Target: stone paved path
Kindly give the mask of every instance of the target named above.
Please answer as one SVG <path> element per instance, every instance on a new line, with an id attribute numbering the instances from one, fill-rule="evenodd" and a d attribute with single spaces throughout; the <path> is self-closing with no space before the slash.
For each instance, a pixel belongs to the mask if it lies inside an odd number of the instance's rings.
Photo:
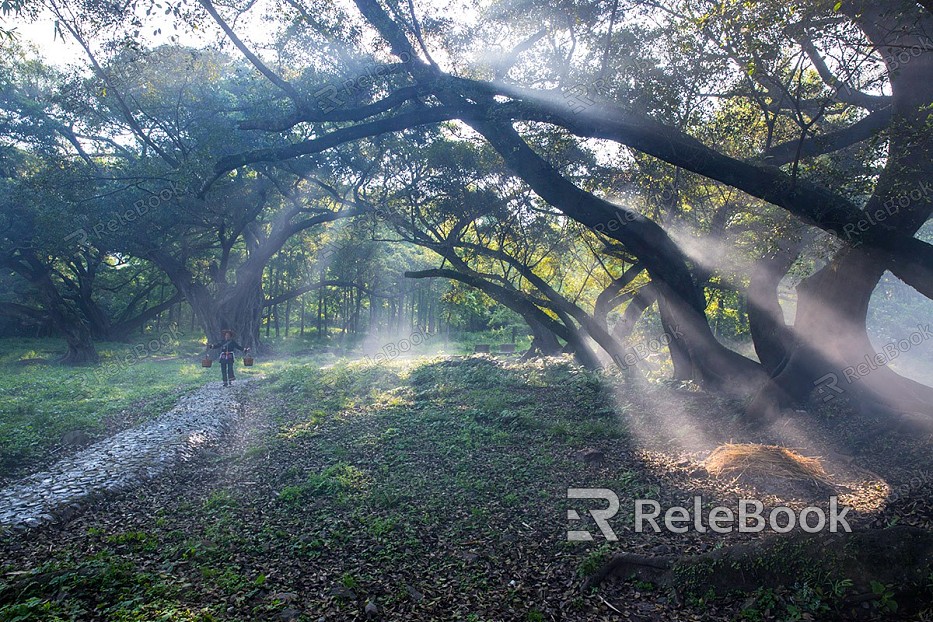
<path id="1" fill-rule="evenodd" d="M 199 450 L 217 441 L 238 414 L 238 395 L 251 379 L 238 380 L 231 388 L 224 388 L 220 382 L 212 382 L 193 393 L 180 399 L 173 409 L 147 423 L 102 440 L 71 457 L 58 462 L 48 470 L 31 475 L 0 491 L 0 528 L 29 528 L 68 517 L 86 501 L 98 494 L 126 489 L 155 476 L 178 461 L 186 460 Z"/>

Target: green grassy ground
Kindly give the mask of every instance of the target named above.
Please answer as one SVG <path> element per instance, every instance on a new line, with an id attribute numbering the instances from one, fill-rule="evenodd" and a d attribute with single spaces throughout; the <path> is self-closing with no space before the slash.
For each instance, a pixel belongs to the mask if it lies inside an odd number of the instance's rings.
<path id="1" fill-rule="evenodd" d="M 29 471 L 53 459 L 68 449 L 62 445 L 63 439 L 82 444 L 158 415 L 170 409 L 181 395 L 219 377 L 219 368 L 202 369 L 198 362 L 201 347 L 195 342 L 158 342 L 143 338 L 137 343 L 98 343 L 101 365 L 92 367 L 64 367 L 54 362 L 64 349 L 64 344 L 55 339 L 0 339 L 0 479 Z M 280 362 L 260 362 L 250 374 L 272 369 Z M 69 432 L 83 433 L 66 438 Z"/>
<path id="2" fill-rule="evenodd" d="M 55 362 L 66 347 L 59 339 L 0 339 L 0 481 L 34 470 L 67 451 L 165 412 L 185 393 L 220 377 L 219 366 L 204 370 L 199 364 L 204 342 L 182 337 L 181 341 L 142 336 L 130 343 L 97 343 L 101 365 L 85 368 L 64 367 Z M 255 367 L 248 369 L 238 363 L 238 373 L 246 375 L 271 372 L 296 363 L 306 362 L 315 357 L 311 352 L 323 348 L 317 341 L 294 337 L 268 340 L 273 356 L 257 358 Z M 472 342 L 449 346 L 450 351 L 472 352 Z M 414 355 L 439 346 L 428 342 L 407 355 Z M 476 335 L 477 342 L 489 342 L 495 335 Z"/>
<path id="3" fill-rule="evenodd" d="M 618 606 L 637 620 L 821 619 L 832 608 L 827 585 L 804 582 L 789 589 L 721 600 L 699 595 L 678 596 L 642 581 L 611 584 L 600 592 L 580 590 L 582 575 L 595 569 L 610 550 L 701 553 L 748 540 L 744 535 L 631 533 L 633 507 L 627 502 L 613 520 L 620 542 L 567 542 L 567 487 L 608 487 L 623 499 L 651 498 L 668 507 L 699 494 L 713 506 L 734 493 L 733 484 L 691 475 L 690 467 L 644 450 L 639 402 L 658 403 L 655 387 L 632 388 L 578 369 L 564 359 L 518 363 L 508 357 L 398 359 L 380 364 L 321 355 L 308 360 L 286 358 L 260 363 L 266 377 L 249 389 L 240 421 L 224 443 L 144 486 L 94 503 L 78 519 L 23 535 L 0 536 L 0 622 L 84 620 L 150 621 L 276 620 L 331 621 L 365 620 L 368 602 L 379 608 L 378 620 L 479 622 L 618 619 Z M 585 464 L 577 452 L 596 447 L 608 458 L 602 464 Z M 709 401 L 691 402 L 697 417 L 710 418 Z"/>
<path id="4" fill-rule="evenodd" d="M 363 362 L 295 365 L 276 371 L 250 396 L 248 431 L 226 451 L 208 458 L 193 471 L 161 482 L 160 489 L 132 496 L 116 521 L 111 507 L 58 535 L 50 555 L 25 565 L 9 562 L 0 572 L 0 620 L 54 620 L 73 619 L 156 620 L 272 619 L 290 607 L 302 610 L 301 620 L 351 620 L 370 599 L 392 619 L 499 620 L 507 608 L 517 613 L 510 619 L 537 620 L 556 607 L 588 608 L 587 599 L 566 584 L 593 548 L 565 542 L 565 500 L 567 484 L 584 477 L 585 467 L 570 454 L 595 441 L 623 445 L 626 433 L 609 398 L 594 377 L 565 364 L 519 365 L 478 359 L 401 361 L 379 365 Z M 626 467 L 611 482 L 648 494 L 648 485 Z"/>

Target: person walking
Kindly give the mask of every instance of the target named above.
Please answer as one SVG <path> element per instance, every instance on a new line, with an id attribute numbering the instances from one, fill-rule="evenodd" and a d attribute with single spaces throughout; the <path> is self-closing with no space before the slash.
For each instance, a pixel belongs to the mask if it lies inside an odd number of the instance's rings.
<path id="1" fill-rule="evenodd" d="M 245 353 L 249 348 L 244 348 L 235 341 L 235 332 L 229 329 L 225 329 L 221 332 L 222 336 L 222 341 L 216 344 L 208 344 L 209 349 L 220 349 L 219 361 L 222 372 L 223 386 L 229 386 L 235 379 L 234 371 L 235 349 Z"/>

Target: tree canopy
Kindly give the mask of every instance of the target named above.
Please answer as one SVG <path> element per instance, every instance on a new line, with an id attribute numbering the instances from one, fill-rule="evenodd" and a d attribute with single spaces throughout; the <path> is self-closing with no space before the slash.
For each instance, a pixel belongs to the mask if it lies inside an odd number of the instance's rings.
<path id="1" fill-rule="evenodd" d="M 467 2 L 459 13 L 442 4 L 404 5 L 367 0 L 341 5 L 286 2 L 223 6 L 204 0 L 166 6 L 128 5 L 49 3 L 61 31 L 77 41 L 87 58 L 67 69 L 47 67 L 16 45 L 5 46 L 2 109 L 5 216 L 3 253 L 8 292 L 26 292 L 26 300 L 3 302 L 6 316 L 49 324 L 68 337 L 70 361 L 94 360 L 93 338 L 126 334 L 183 301 L 208 336 L 232 326 L 255 348 L 282 304 L 300 304 L 303 324 L 307 296 L 316 294 L 319 320 L 330 298 L 345 329 L 362 330 L 362 310 L 369 309 L 369 330 L 398 320 L 405 290 L 437 279 L 409 310 L 417 324 L 438 304 L 474 306 L 465 292 L 477 291 L 481 306 L 502 305 L 534 335 L 534 352 L 571 352 L 587 367 L 624 367 L 632 328 L 644 313 L 658 315 L 675 377 L 750 398 L 749 415 L 760 419 L 808 398 L 819 379 L 876 353 L 865 326 L 872 294 L 886 271 L 928 299 L 933 293 L 933 247 L 923 226 L 931 214 L 930 177 L 930 11 L 918 3 L 816 2 L 794 7 L 779 3 L 610 1 L 593 3 Z M 929 411 L 929 389 L 886 368 L 852 390 L 893 414 Z M 164 24 L 206 38 L 204 47 L 141 43 L 146 32 L 160 33 Z M 794 322 L 787 322 L 779 300 L 780 283 L 801 278 Z M 103 303 L 101 291 L 120 292 Z M 337 253 L 326 244 L 345 241 Z"/>

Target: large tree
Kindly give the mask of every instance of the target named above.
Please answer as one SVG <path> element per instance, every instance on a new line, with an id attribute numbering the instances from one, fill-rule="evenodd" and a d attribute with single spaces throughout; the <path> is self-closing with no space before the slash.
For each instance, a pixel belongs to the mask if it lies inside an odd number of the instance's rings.
<path id="1" fill-rule="evenodd" d="M 443 44 L 439 36 L 426 40 L 415 15 L 394 18 L 374 0 L 359 0 L 356 5 L 369 24 L 380 33 L 411 81 L 397 85 L 397 65 L 380 85 L 389 92 L 368 88 L 373 103 L 330 110 L 316 107 L 254 56 L 253 64 L 273 81 L 294 107 L 288 116 L 265 127 L 329 121 L 339 124 L 330 132 L 284 147 L 251 152 L 222 160 L 217 173 L 253 163 L 281 161 L 317 153 L 341 143 L 455 118 L 474 127 L 539 195 L 567 215 L 619 241 L 645 265 L 676 320 L 687 328 L 684 346 L 707 384 L 751 389 L 764 382 L 762 372 L 718 343 L 710 332 L 692 269 L 676 243 L 652 220 L 576 186 L 530 147 L 515 123 L 545 124 L 563 129 L 579 137 L 608 139 L 778 206 L 806 223 L 836 235 L 844 247 L 838 259 L 874 266 L 875 276 L 856 271 L 862 303 L 854 306 L 856 316 L 838 324 L 829 345 L 815 343 L 813 326 L 834 322 L 832 304 L 801 305 L 800 328 L 777 378 L 779 404 L 802 396 L 820 374 L 812 373 L 829 360 L 836 364 L 859 361 L 869 344 L 864 335 L 864 307 L 878 277 L 886 267 L 925 295 L 933 293 L 930 275 L 933 248 L 912 236 L 929 215 L 928 200 L 913 202 L 882 226 L 866 228 L 863 221 L 886 203 L 926 178 L 924 168 L 930 161 L 923 151 L 929 132 L 924 130 L 929 96 L 920 88 L 897 96 L 873 95 L 831 76 L 803 25 L 821 22 L 822 32 L 831 38 L 838 27 L 837 44 L 859 47 L 866 38 L 887 58 L 887 84 L 927 84 L 929 51 L 917 44 L 931 16 L 911 2 L 881 10 L 848 2 L 841 14 L 828 4 L 783 14 L 787 28 L 805 59 L 778 81 L 757 66 L 740 66 L 743 75 L 752 74 L 755 93 L 733 93 L 728 96 L 760 99 L 769 110 L 776 110 L 804 128 L 795 143 L 766 145 L 767 163 L 715 150 L 659 114 L 653 116 L 628 105 L 614 105 L 611 68 L 591 62 L 582 64 L 576 107 L 567 105 L 565 91 L 533 89 L 509 79 L 509 67 L 497 67 L 498 79 L 484 79 L 475 71 L 445 72 L 431 59 L 429 44 Z M 799 160 L 836 151 L 876 136 L 882 128 L 891 131 L 888 160 L 867 201 L 827 184 L 828 180 L 806 173 Z M 819 122 L 831 102 L 871 108 L 869 116 L 852 115 L 849 125 L 819 134 Z M 894 401 L 878 380 L 858 386 L 879 400 L 900 411 L 923 406 L 924 400 Z M 793 86 L 810 67 L 826 81 L 816 98 Z M 755 57 L 763 47 L 747 35 L 738 51 L 727 49 L 733 58 Z M 892 66 L 890 59 L 901 49 L 918 50 L 904 68 Z M 564 62 L 554 80 L 566 86 L 574 64 Z M 699 20 L 698 38 L 707 37 L 712 11 Z M 795 56 L 783 40 L 783 51 L 771 58 Z M 603 25 L 605 14 L 589 15 L 590 21 Z M 624 96 L 638 90 L 627 86 L 614 90 Z M 584 85 L 609 85 L 600 94 Z M 909 182 L 905 185 L 888 179 L 893 176 Z M 612 43 L 611 20 L 606 39 Z M 911 384 L 915 396 L 923 390 Z"/>
<path id="2" fill-rule="evenodd" d="M 933 296 L 933 247 L 913 235 L 930 215 L 930 198 L 919 184 L 929 178 L 930 51 L 922 42 L 932 19 L 928 11 L 906 0 L 881 7 L 865 2 L 816 2 L 799 8 L 762 0 L 754 11 L 733 3 L 568 3 L 555 10 L 542 2 L 495 4 L 465 36 L 451 36 L 435 7 L 383 5 L 377 0 L 355 0 L 356 14 L 334 5 L 311 12 L 296 3 L 280 16 L 283 27 L 274 64 L 239 37 L 229 11 L 202 0 L 199 7 L 261 76 L 245 115 L 228 115 L 225 122 L 240 121 L 236 141 L 212 152 L 226 153 L 198 187 L 186 210 L 228 200 L 230 188 L 251 187 L 237 196 L 256 197 L 265 183 L 277 218 L 307 182 L 331 187 L 317 198 L 332 201 L 331 213 L 353 214 L 366 207 L 352 195 L 369 172 L 366 159 L 379 160 L 387 134 L 417 140 L 413 129 L 457 121 L 444 131 L 481 136 L 513 174 L 560 213 L 615 244 L 645 269 L 666 321 L 682 328 L 671 352 L 685 374 L 713 388 L 758 395 L 752 411 L 764 415 L 805 398 L 819 378 L 874 354 L 864 326 L 868 300 L 885 269 L 928 297 Z M 759 235 L 770 220 L 797 240 L 784 247 L 767 247 L 743 283 L 726 285 L 722 266 L 711 266 L 690 249 L 689 236 L 719 236 L 729 215 L 721 202 L 705 202 L 713 229 L 683 233 L 684 215 L 697 211 L 697 202 L 683 197 L 685 185 L 742 194 L 739 211 L 759 223 Z M 148 122 L 152 118 L 95 57 L 79 19 L 64 20 L 82 42 L 100 79 L 114 92 L 114 106 L 141 145 L 175 170 L 187 160 L 186 135 Z M 668 189 L 666 198 L 644 209 L 618 198 L 611 183 L 588 183 L 593 163 L 561 160 L 549 146 L 561 141 L 614 158 L 617 171 L 646 171 Z M 797 322 L 785 327 L 774 299 L 775 284 L 814 239 L 803 227 L 821 230 L 836 238 L 829 261 L 801 286 Z M 730 290 L 747 294 L 759 362 L 737 354 L 718 340 L 707 319 L 707 305 Z M 850 388 L 869 402 L 900 412 L 928 412 L 930 390 L 884 369 Z M 256 248 L 249 239 L 235 287 L 215 280 L 215 308 L 231 308 L 216 321 L 250 325 L 255 311 L 241 317 L 232 307 L 258 305 L 252 257 L 272 256 Z M 283 220 L 261 219 L 268 240 L 285 239 L 303 228 L 302 207 Z M 167 258 L 155 252 L 164 269 L 184 276 L 175 285 L 197 281 L 184 251 Z M 224 254 L 223 243 L 194 248 Z M 190 300 L 207 297 L 190 286 L 184 293 Z M 379 40 L 369 47 L 363 32 L 378 32 Z"/>

